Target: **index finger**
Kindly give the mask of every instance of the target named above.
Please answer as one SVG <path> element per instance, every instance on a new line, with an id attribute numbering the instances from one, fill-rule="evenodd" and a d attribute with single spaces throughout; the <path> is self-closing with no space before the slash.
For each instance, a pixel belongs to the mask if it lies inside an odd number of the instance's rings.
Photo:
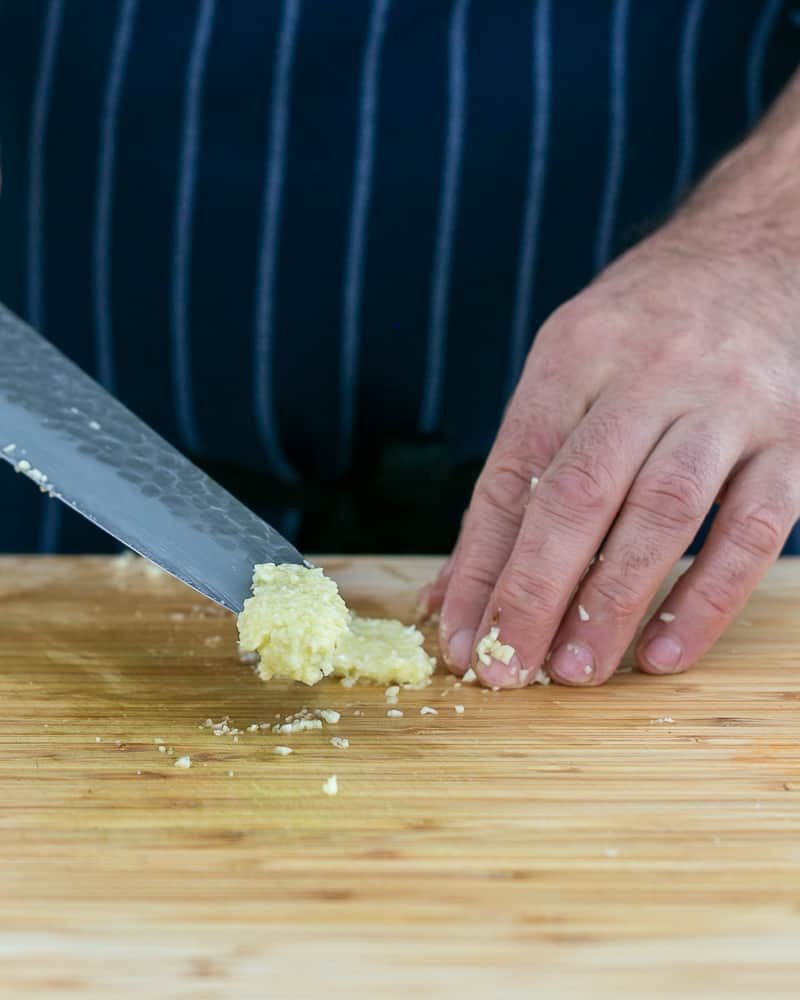
<path id="1" fill-rule="evenodd" d="M 564 393 L 562 380 L 541 378 L 537 365 L 526 369 L 494 445 L 476 485 L 462 526 L 441 611 L 440 630 L 440 647 L 450 669 L 463 674 L 470 665 L 479 624 L 497 579 L 513 550 L 525 509 L 531 495 L 531 480 L 542 475 L 551 459 L 585 411 L 586 401 L 582 393 Z"/>

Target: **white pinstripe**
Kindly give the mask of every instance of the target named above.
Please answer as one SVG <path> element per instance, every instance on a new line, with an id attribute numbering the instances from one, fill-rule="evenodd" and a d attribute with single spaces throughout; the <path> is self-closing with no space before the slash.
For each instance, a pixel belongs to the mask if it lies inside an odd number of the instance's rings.
<path id="1" fill-rule="evenodd" d="M 694 168 L 696 145 L 696 73 L 698 44 L 702 19 L 705 7 L 705 0 L 691 0 L 686 13 L 682 38 L 679 68 L 679 151 L 673 190 L 673 202 L 678 201 L 690 182 Z"/>
<path id="2" fill-rule="evenodd" d="M 254 404 L 259 436 L 268 461 L 279 478 L 288 483 L 296 482 L 297 476 L 282 453 L 278 437 L 272 392 L 272 373 L 271 369 L 274 313 L 274 294 L 281 215 L 281 203 L 285 169 L 292 66 L 295 52 L 297 29 L 301 8 L 301 0 L 284 0 L 273 78 L 273 90 L 270 114 L 269 147 L 263 198 L 261 239 L 258 256 L 255 316 L 254 373 Z"/>
<path id="3" fill-rule="evenodd" d="M 192 391 L 192 368 L 190 330 L 190 311 L 193 213 L 198 151 L 200 142 L 202 92 L 207 53 L 213 27 L 217 0 L 201 0 L 187 69 L 175 221 L 171 294 L 171 332 L 173 380 L 177 420 L 180 435 L 188 450 L 196 454 L 202 450 L 196 420 Z"/>
<path id="4" fill-rule="evenodd" d="M 783 6 L 782 0 L 767 0 L 756 27 L 748 56 L 746 90 L 748 125 L 752 127 L 760 118 L 763 108 L 763 79 L 766 50 L 778 16 Z"/>
<path id="5" fill-rule="evenodd" d="M 27 272 L 27 294 L 26 309 L 28 322 L 37 329 L 41 328 L 43 316 L 43 216 L 45 153 L 45 144 L 57 45 L 63 17 L 64 0 L 51 0 L 45 18 L 41 59 L 34 93 L 28 162 L 29 166 Z"/>
<path id="6" fill-rule="evenodd" d="M 615 0 L 613 9 L 610 72 L 610 108 L 609 141 L 607 169 L 602 206 L 595 245 L 594 268 L 597 273 L 608 263 L 611 255 L 617 208 L 624 167 L 624 147 L 626 135 L 627 90 L 627 33 L 630 9 L 630 0 Z"/>
<path id="7" fill-rule="evenodd" d="M 507 383 L 507 394 L 512 392 L 522 368 L 530 334 L 532 295 L 537 262 L 538 233 L 546 176 L 549 139 L 551 88 L 551 0 L 538 0 L 532 22 L 532 114 L 526 199 L 524 210 L 511 334 L 511 355 Z"/>
<path id="8" fill-rule="evenodd" d="M 432 293 L 430 309 L 426 366 L 420 422 L 421 433 L 431 433 L 436 430 L 440 420 L 442 400 L 443 369 L 448 323 L 448 311 L 452 266 L 453 244 L 457 214 L 461 165 L 463 153 L 467 76 L 466 67 L 468 0 L 455 0 L 449 30 L 448 58 L 449 66 L 448 101 L 448 117 L 434 258 Z"/>
<path id="9" fill-rule="evenodd" d="M 41 330 L 43 319 L 44 262 L 43 249 L 43 218 L 45 163 L 45 145 L 57 46 L 63 18 L 64 0 L 51 0 L 45 18 L 41 56 L 33 100 L 28 160 L 29 173 L 26 314 L 31 325 Z M 62 504 L 42 497 L 37 546 L 39 552 L 50 553 L 56 550 L 60 531 Z"/>
<path id="10" fill-rule="evenodd" d="M 120 11 L 114 34 L 102 114 L 98 159 L 97 200 L 93 248 L 95 287 L 94 293 L 96 362 L 99 381 L 110 391 L 114 392 L 113 337 L 111 317 L 111 241 L 112 213 L 118 108 L 137 7 L 139 0 L 121 0 Z"/>
<path id="11" fill-rule="evenodd" d="M 343 302 L 340 389 L 340 445 L 339 468 L 342 473 L 349 463 L 352 447 L 356 403 L 358 356 L 360 340 L 360 316 L 367 226 L 373 169 L 381 50 L 390 8 L 391 0 L 373 0 L 362 70 L 359 127 L 355 160 L 353 193 L 349 226 Z"/>

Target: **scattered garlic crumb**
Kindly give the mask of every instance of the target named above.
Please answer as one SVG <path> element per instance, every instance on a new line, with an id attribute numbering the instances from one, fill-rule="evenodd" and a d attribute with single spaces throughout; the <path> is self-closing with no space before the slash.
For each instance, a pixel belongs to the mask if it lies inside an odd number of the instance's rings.
<path id="1" fill-rule="evenodd" d="M 344 676 L 339 681 L 340 685 L 345 688 L 351 688 L 357 684 L 357 677 Z"/>
<path id="2" fill-rule="evenodd" d="M 619 853 L 618 849 L 614 848 L 606 848 L 605 853 L 606 857 L 611 858 L 616 858 Z"/>
<path id="3" fill-rule="evenodd" d="M 590 615 L 582 604 L 578 604 L 578 611 L 579 617 L 581 621 L 586 622 L 590 621 Z"/>
<path id="4" fill-rule="evenodd" d="M 350 744 L 348 739 L 344 737 L 338 736 L 333 736 L 330 741 L 331 745 L 339 749 L 348 749 Z"/>
<path id="5" fill-rule="evenodd" d="M 462 677 L 462 682 L 470 684 L 477 682 L 477 676 L 473 668 L 471 666 L 464 674 Z"/>
<path id="6" fill-rule="evenodd" d="M 589 664 L 585 664 L 583 668 L 583 671 L 586 676 L 590 676 L 592 673 L 592 666 Z"/>
<path id="7" fill-rule="evenodd" d="M 438 710 L 430 706 L 423 706 L 420 710 L 420 715 L 438 715 Z"/>
<path id="8" fill-rule="evenodd" d="M 455 704 L 454 707 L 454 711 L 458 714 L 460 715 L 464 713 L 465 709 L 465 708 L 463 704 Z"/>
<path id="9" fill-rule="evenodd" d="M 294 751 L 291 747 L 286 746 L 278 745 L 280 746 L 275 746 L 273 751 L 276 755 L 283 756 L 287 756 L 293 753 Z"/>
<path id="10" fill-rule="evenodd" d="M 396 709 L 395 708 L 387 710 L 387 717 L 392 718 L 398 718 L 403 717 L 404 713 L 402 710 Z"/>
<path id="11" fill-rule="evenodd" d="M 238 743 L 239 741 L 238 735 L 234 735 L 233 738 L 233 743 Z"/>
<path id="12" fill-rule="evenodd" d="M 676 617 L 674 613 L 667 612 L 663 612 L 659 614 L 659 618 L 662 622 L 669 623 L 674 622 Z"/>
<path id="13" fill-rule="evenodd" d="M 227 775 L 229 778 L 233 778 L 234 776 L 234 772 L 233 770 L 229 770 L 227 773 Z"/>
<path id="14" fill-rule="evenodd" d="M 335 724 L 339 722 L 341 717 L 338 711 L 331 709 L 317 709 L 316 712 L 317 717 L 329 724 Z"/>
<path id="15" fill-rule="evenodd" d="M 498 626 L 493 626 L 487 635 L 482 638 L 476 648 L 477 657 L 484 665 L 488 666 L 493 658 L 507 665 L 509 664 L 516 651 L 513 646 L 501 643 L 499 639 L 500 630 Z"/>
<path id="16" fill-rule="evenodd" d="M 282 724 L 273 728 L 273 732 L 280 734 L 292 734 L 300 732 L 321 729 L 323 728 L 321 719 L 300 719 L 289 723 Z"/>
<path id="17" fill-rule="evenodd" d="M 189 769 L 192 765 L 191 756 L 182 756 L 175 759 L 174 765 L 176 768 L 185 769 Z"/>
<path id="18" fill-rule="evenodd" d="M 13 442 L 3 448 L 3 452 L 7 454 L 11 454 L 16 448 L 16 446 Z"/>
<path id="19" fill-rule="evenodd" d="M 158 746 L 158 752 L 162 753 L 166 753 L 166 748 L 163 744 Z"/>
<path id="20" fill-rule="evenodd" d="M 530 491 L 531 493 L 535 490 L 539 483 L 539 477 L 533 476 L 530 481 Z"/>
<path id="21" fill-rule="evenodd" d="M 172 747 L 168 747 L 167 749 L 167 753 L 170 757 L 171 756 L 174 754 L 174 751 Z"/>
<path id="22" fill-rule="evenodd" d="M 398 685 L 392 685 L 387 687 L 385 691 L 385 695 L 386 701 L 391 703 L 396 702 L 399 694 L 400 689 Z"/>
<path id="23" fill-rule="evenodd" d="M 548 685 L 551 683 L 551 678 L 543 669 L 539 668 L 534 678 L 533 684 Z"/>
<path id="24" fill-rule="evenodd" d="M 139 770 L 138 769 L 136 773 L 138 777 L 139 776 L 143 773 L 141 772 L 143 771 Z"/>
<path id="25" fill-rule="evenodd" d="M 323 793 L 330 796 L 335 796 L 338 792 L 338 786 L 337 777 L 334 773 L 323 783 L 322 788 Z"/>
<path id="26" fill-rule="evenodd" d="M 357 709 L 353 711 L 353 715 L 357 717 L 362 717 L 364 714 L 362 710 Z"/>
<path id="27" fill-rule="evenodd" d="M 100 423 L 95 420 L 91 420 L 87 423 L 90 429 L 97 431 L 101 429 Z"/>
<path id="28" fill-rule="evenodd" d="M 651 720 L 651 723 L 656 724 L 674 723 L 674 718 L 670 716 L 662 716 Z"/>

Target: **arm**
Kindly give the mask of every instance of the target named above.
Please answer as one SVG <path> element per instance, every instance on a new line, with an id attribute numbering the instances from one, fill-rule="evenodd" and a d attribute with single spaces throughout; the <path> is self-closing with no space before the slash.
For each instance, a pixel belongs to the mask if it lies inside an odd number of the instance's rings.
<path id="1" fill-rule="evenodd" d="M 547 656 L 550 675 L 564 683 L 599 684 L 612 675 L 664 578 L 691 541 L 717 497 L 722 505 L 702 552 L 646 625 L 637 645 L 637 662 L 651 674 L 683 671 L 707 651 L 738 612 L 778 553 L 800 512 L 800 72 L 757 130 L 715 168 L 664 227 L 616 261 L 579 295 L 559 309 L 540 330 L 466 514 L 454 555 L 427 595 L 428 610 L 441 610 L 441 647 L 452 669 L 460 674 L 473 662 L 483 683 L 505 686 L 529 684 Z M 517 651 L 510 661 L 474 662 L 475 645 L 497 623 L 501 641 Z"/>

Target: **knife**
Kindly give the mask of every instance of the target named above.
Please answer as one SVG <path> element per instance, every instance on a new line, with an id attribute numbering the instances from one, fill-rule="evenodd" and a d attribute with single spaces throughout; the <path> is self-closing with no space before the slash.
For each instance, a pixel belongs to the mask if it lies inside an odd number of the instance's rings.
<path id="1" fill-rule="evenodd" d="M 254 564 L 266 562 L 306 564 L 299 552 L 276 531 L 206 475 L 5 306 L 0 303 L 0 455 L 54 499 L 61 500 L 133 550 L 229 610 L 239 612 L 249 591 Z"/>

